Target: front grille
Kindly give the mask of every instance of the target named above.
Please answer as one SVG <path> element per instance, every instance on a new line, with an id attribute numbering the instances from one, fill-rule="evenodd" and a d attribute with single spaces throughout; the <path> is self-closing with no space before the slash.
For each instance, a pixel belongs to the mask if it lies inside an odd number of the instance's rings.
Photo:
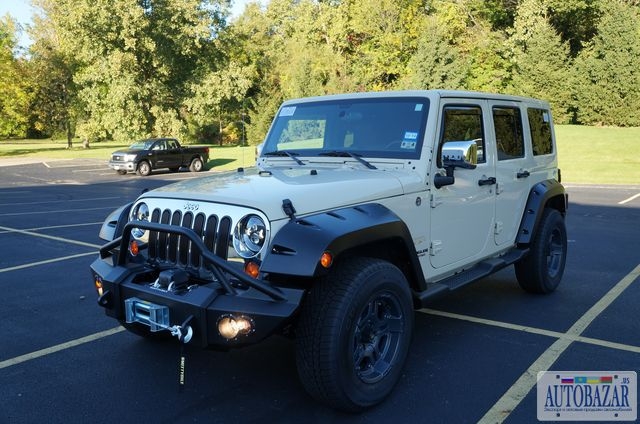
<path id="1" fill-rule="evenodd" d="M 227 216 L 220 218 L 214 214 L 208 216 L 203 213 L 184 212 L 177 210 L 172 211 L 168 209 L 162 210 L 156 207 L 151 214 L 150 221 L 154 223 L 168 224 L 192 229 L 195 233 L 201 237 L 207 249 L 223 259 L 227 259 L 229 238 L 231 234 L 232 220 Z M 191 243 L 187 238 L 172 234 L 150 231 L 149 238 L 149 256 L 160 261 L 172 263 L 180 266 L 198 268 L 202 266 L 202 259 L 196 248 L 192 250 Z"/>

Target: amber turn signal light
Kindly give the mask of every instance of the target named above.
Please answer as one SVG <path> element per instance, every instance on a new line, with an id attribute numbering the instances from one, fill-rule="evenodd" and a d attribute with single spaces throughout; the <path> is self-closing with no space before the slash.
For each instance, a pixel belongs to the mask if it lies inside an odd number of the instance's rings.
<path id="1" fill-rule="evenodd" d="M 321 256 L 320 261 L 320 263 L 324 268 L 328 268 L 332 265 L 333 261 L 333 255 L 329 252 L 325 251 Z"/>
<path id="2" fill-rule="evenodd" d="M 244 266 L 244 270 L 246 274 L 255 279 L 257 279 L 259 275 L 259 265 L 255 262 L 251 261 L 247 261 Z"/>

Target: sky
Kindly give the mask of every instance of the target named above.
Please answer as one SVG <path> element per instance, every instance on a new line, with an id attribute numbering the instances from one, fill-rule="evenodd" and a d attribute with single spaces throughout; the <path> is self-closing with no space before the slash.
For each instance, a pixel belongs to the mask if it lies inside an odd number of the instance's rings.
<path id="1" fill-rule="evenodd" d="M 24 27 L 26 24 L 30 23 L 31 16 L 34 12 L 30 2 L 30 0 L 0 0 L 0 17 L 8 13 Z M 232 5 L 231 16 L 237 16 L 242 13 L 246 4 L 252 0 L 233 0 Z M 23 32 L 22 37 L 19 44 L 23 46 L 27 45 L 29 41 L 25 33 Z"/>

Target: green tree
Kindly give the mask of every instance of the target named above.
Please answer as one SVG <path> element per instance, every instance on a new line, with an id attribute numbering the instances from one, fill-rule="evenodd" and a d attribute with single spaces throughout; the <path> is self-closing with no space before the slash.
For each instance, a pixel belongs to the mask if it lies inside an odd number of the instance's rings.
<path id="1" fill-rule="evenodd" d="M 93 138 L 127 138 L 154 135 L 185 135 L 186 127 L 182 104 L 194 79 L 216 61 L 215 36 L 224 24 L 224 14 L 229 1 L 171 0 L 158 1 L 142 0 L 134 2 L 127 0 L 33 0 L 43 11 L 59 38 L 61 54 L 75 57 L 79 65 L 73 79 L 78 86 L 78 97 L 86 114 L 78 129 Z"/>
<path id="2" fill-rule="evenodd" d="M 562 42 L 559 35 L 549 22 L 543 0 L 524 0 L 518 9 L 513 32 L 509 41 L 512 48 L 513 65 L 512 86 L 511 90 L 516 94 L 546 99 L 550 102 L 557 122 L 568 122 L 572 119 L 571 102 L 571 91 L 568 83 L 570 79 L 569 54 L 569 48 L 567 44 Z"/>
<path id="3" fill-rule="evenodd" d="M 640 21 L 637 7 L 620 0 L 611 0 L 603 9 L 603 14 L 597 25 L 597 33 L 579 55 L 575 65 L 577 77 L 576 102 L 578 110 L 578 122 L 585 124 L 632 126 L 640 126 L 640 63 Z"/>
<path id="4" fill-rule="evenodd" d="M 28 106 L 30 98 L 24 59 L 16 58 L 14 54 L 17 48 L 17 39 L 19 28 L 16 22 L 7 15 L 0 19 L 0 137 L 25 136 L 28 125 Z"/>

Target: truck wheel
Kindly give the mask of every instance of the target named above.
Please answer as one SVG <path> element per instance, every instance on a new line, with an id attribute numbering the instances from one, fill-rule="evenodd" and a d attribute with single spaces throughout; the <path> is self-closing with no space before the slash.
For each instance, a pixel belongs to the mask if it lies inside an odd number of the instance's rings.
<path id="1" fill-rule="evenodd" d="M 382 401 L 391 391 L 399 379 L 407 355 L 412 333 L 414 316 L 411 294 L 407 280 L 399 269 L 386 261 L 369 258 L 355 258 L 338 265 L 334 272 L 314 285 L 303 308 L 297 330 L 296 359 L 298 371 L 302 384 L 313 397 L 337 409 L 355 412 L 374 405 Z"/>
<path id="2" fill-rule="evenodd" d="M 148 161 L 142 161 L 138 164 L 137 171 L 138 175 L 143 176 L 147 176 L 151 174 L 151 167 Z"/>
<path id="3" fill-rule="evenodd" d="M 527 292 L 544 294 L 553 292 L 560 283 L 564 270 L 567 252 L 567 237 L 565 223 L 561 213 L 554 209 L 545 209 L 532 243 L 530 247 L 530 253 L 524 258 L 515 264 L 516 277 L 521 287 Z"/>
<path id="4" fill-rule="evenodd" d="M 201 159 L 199 158 L 194 158 L 191 162 L 189 169 L 192 172 L 200 172 L 203 168 L 203 163 Z"/>

